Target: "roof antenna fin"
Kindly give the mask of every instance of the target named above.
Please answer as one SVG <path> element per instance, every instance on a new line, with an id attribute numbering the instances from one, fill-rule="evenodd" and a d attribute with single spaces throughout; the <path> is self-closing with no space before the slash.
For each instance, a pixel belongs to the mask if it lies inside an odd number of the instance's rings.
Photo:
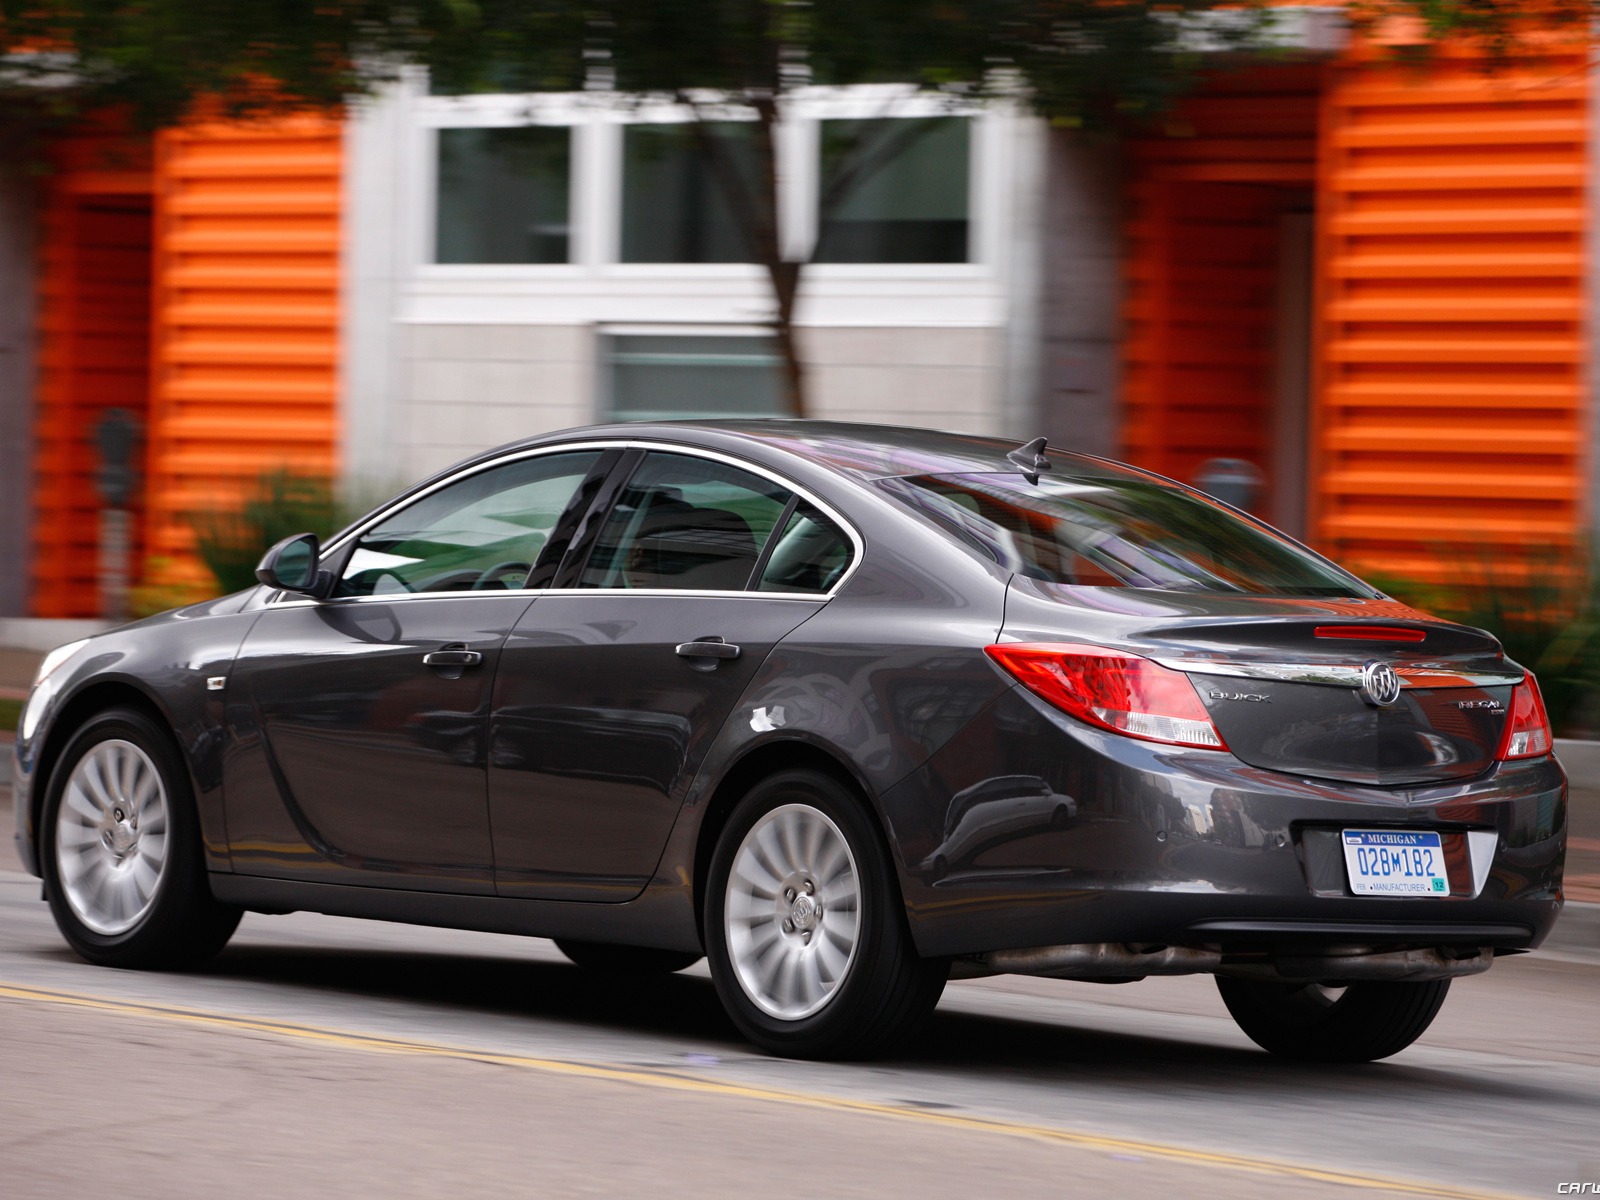
<path id="1" fill-rule="evenodd" d="M 1037 485 L 1040 472 L 1051 469 L 1052 464 L 1044 453 L 1048 438 L 1041 436 L 1030 441 L 1023 446 L 1006 454 L 1007 460 L 1018 468 L 1030 484 Z"/>

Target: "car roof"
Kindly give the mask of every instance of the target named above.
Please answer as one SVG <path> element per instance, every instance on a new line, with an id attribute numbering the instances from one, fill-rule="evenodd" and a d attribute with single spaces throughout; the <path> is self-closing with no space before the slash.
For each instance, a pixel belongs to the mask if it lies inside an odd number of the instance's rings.
<path id="1" fill-rule="evenodd" d="M 581 437 L 658 439 L 730 449 L 739 442 L 754 443 L 808 460 L 838 473 L 863 479 L 972 472 L 1016 473 L 1019 467 L 1005 457 L 1022 443 L 1010 440 L 936 430 L 885 425 L 786 418 L 697 420 L 602 425 L 531 439 L 526 444 L 544 444 Z M 1097 473 L 1128 468 L 1091 456 L 1048 448 L 1053 471 Z"/>

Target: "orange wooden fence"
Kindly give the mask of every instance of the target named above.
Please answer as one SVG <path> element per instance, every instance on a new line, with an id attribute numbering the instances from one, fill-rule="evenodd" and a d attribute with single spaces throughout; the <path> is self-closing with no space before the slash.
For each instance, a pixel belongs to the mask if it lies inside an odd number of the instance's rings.
<path id="1" fill-rule="evenodd" d="M 57 617 L 96 615 L 99 610 L 99 535 L 101 502 L 95 490 L 95 427 L 106 410 L 120 407 L 141 416 L 146 408 L 149 369 L 150 171 L 148 147 L 115 133 L 94 129 L 60 148 L 55 170 L 43 187 L 39 252 L 39 332 L 33 499 L 34 546 L 30 571 L 31 607 L 35 615 Z M 137 561 L 143 505 L 135 501 L 134 554 Z"/>
<path id="2" fill-rule="evenodd" d="M 1126 182 L 1125 281 L 1122 406 L 1123 452 L 1131 461 L 1188 481 L 1201 461 L 1214 456 L 1242 456 L 1268 469 L 1272 419 L 1270 390 L 1277 276 L 1278 216 L 1308 201 L 1315 174 L 1318 70 L 1288 66 L 1221 77 L 1166 118 L 1162 129 L 1129 145 Z"/>
<path id="3" fill-rule="evenodd" d="M 1312 504 L 1316 539 L 1342 561 L 1418 577 L 1441 574 L 1440 546 L 1458 540 L 1490 553 L 1532 545 L 1569 546 L 1587 525 L 1585 300 L 1589 103 L 1588 64 L 1581 54 L 1519 59 L 1513 68 L 1490 72 L 1479 61 L 1445 56 L 1424 70 L 1352 60 L 1333 74 L 1324 105 L 1318 201 L 1321 335 Z"/>
<path id="4" fill-rule="evenodd" d="M 196 125 L 161 133 L 156 146 L 154 340 L 151 403 L 149 551 L 167 582 L 200 577 L 189 514 L 234 502 L 262 471 L 283 467 L 331 477 L 336 465 L 339 334 L 342 126 L 330 118 L 298 117 L 265 123 Z"/>
<path id="5" fill-rule="evenodd" d="M 97 539 L 101 503 L 93 488 L 95 421 L 109 407 L 126 407 L 147 422 L 144 487 L 135 508 L 141 517 L 133 567 L 157 585 L 209 587 L 209 576 L 195 556 L 190 514 L 234 503 L 262 471 L 282 467 L 329 476 L 335 468 L 338 375 L 342 130 L 336 119 L 296 117 L 265 122 L 196 124 L 158 134 L 152 159 L 150 141 L 96 130 L 68 142 L 46 204 L 40 275 L 41 306 L 32 610 L 42 616 L 91 616 L 99 614 Z"/>

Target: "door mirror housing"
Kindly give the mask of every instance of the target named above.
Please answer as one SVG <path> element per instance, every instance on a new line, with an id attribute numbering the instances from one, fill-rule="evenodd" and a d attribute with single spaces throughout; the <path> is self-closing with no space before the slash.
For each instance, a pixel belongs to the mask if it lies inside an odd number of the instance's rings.
<path id="1" fill-rule="evenodd" d="M 327 574 L 319 569 L 320 544 L 316 534 L 306 533 L 283 539 L 269 549 L 259 562 L 255 572 L 257 579 L 267 586 L 320 598 Z"/>

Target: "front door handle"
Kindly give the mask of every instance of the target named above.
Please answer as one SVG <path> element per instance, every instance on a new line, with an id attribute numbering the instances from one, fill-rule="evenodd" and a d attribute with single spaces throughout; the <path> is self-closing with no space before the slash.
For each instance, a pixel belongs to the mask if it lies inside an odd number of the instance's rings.
<path id="1" fill-rule="evenodd" d="M 726 642 L 720 638 L 707 637 L 677 645 L 675 651 L 677 655 L 692 659 L 697 658 L 725 660 L 737 659 L 741 652 L 740 647 Z"/>
<path id="2" fill-rule="evenodd" d="M 423 659 L 424 664 L 434 668 L 459 669 L 478 666 L 483 662 L 483 655 L 477 651 L 461 648 L 448 648 L 427 653 Z"/>

